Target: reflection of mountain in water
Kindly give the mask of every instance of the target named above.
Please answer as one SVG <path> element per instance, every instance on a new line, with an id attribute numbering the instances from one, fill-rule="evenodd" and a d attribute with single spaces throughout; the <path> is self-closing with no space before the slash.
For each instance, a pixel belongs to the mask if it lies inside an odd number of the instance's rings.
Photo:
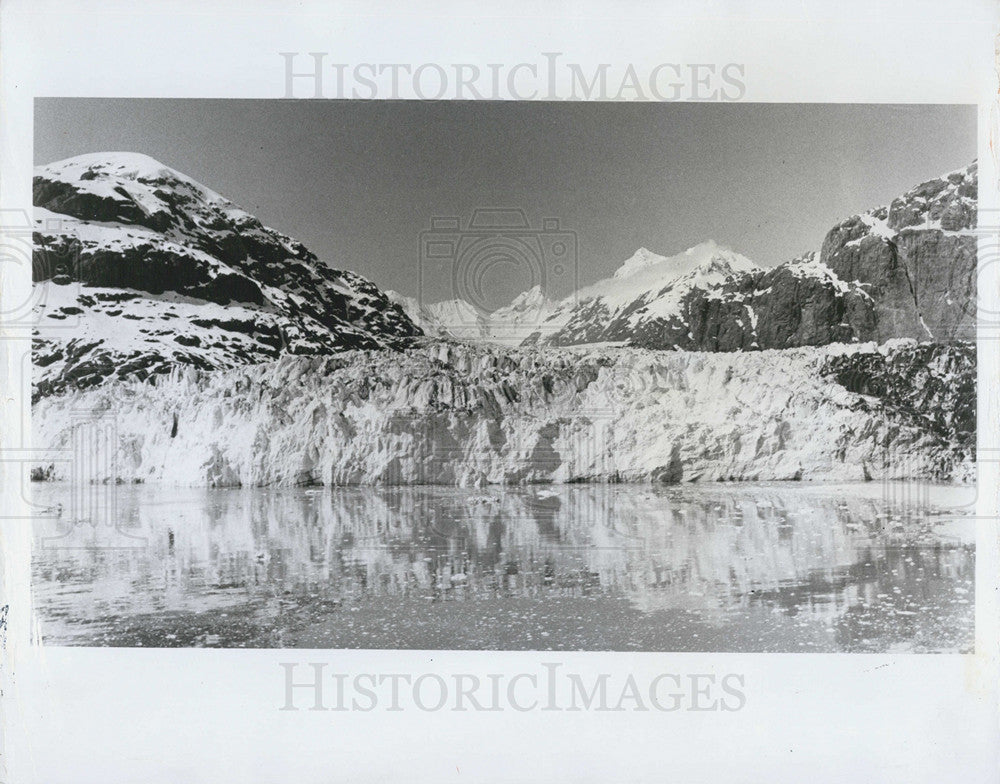
<path id="1" fill-rule="evenodd" d="M 65 535 L 43 541 L 36 562 L 36 583 L 42 612 L 65 612 L 78 619 L 147 612 L 198 611 L 255 600 L 272 601 L 307 598 L 339 606 L 389 598 L 471 602 L 618 597 L 643 614 L 677 610 L 698 613 L 703 621 L 720 624 L 733 612 L 759 604 L 829 622 L 844 616 L 863 637 L 866 617 L 857 610 L 891 599 L 893 620 L 913 625 L 919 621 L 908 597 L 921 597 L 959 579 L 971 580 L 971 549 L 947 544 L 930 533 L 934 517 L 926 509 L 898 515 L 879 497 L 864 497 L 852 492 L 709 486 L 664 489 L 593 485 L 510 491 L 406 487 L 350 490 L 228 491 L 175 490 L 165 504 L 162 490 L 122 487 L 117 500 L 120 531 L 87 525 L 70 528 L 58 520 L 39 527 L 39 536 Z M 98 544 L 134 545 L 138 540 L 147 546 L 128 549 L 82 549 Z M 81 584 L 88 587 L 86 603 L 73 599 Z"/>

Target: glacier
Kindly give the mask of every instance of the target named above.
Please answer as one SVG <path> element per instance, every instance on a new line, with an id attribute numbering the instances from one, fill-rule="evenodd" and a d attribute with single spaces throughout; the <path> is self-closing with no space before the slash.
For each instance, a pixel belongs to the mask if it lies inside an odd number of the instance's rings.
<path id="1" fill-rule="evenodd" d="M 975 472 L 975 348 L 970 344 L 919 344 L 911 340 L 747 352 L 693 352 L 638 349 L 510 348 L 426 339 L 404 351 L 354 350 L 331 356 L 285 356 L 269 363 L 208 371 L 184 367 L 145 381 L 122 381 L 45 397 L 33 407 L 34 443 L 71 451 L 80 427 L 101 426 L 113 433 L 103 460 L 91 455 L 92 482 L 156 482 L 182 485 L 241 486 L 441 484 L 468 486 L 540 483 L 918 479 L 969 481 Z M 35 479 L 67 479 L 72 463 L 54 461 L 34 466 Z"/>

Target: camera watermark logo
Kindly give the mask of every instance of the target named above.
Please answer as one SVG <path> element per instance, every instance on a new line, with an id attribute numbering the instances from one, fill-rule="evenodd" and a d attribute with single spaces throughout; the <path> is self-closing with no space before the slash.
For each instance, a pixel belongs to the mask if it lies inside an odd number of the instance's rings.
<path id="1" fill-rule="evenodd" d="M 535 292 L 541 297 L 553 290 L 574 291 L 578 290 L 578 240 L 576 232 L 563 227 L 559 218 L 543 218 L 540 225 L 532 227 L 524 210 L 517 208 L 476 209 L 465 225 L 459 217 L 432 217 L 429 228 L 420 233 L 420 273 L 418 301 L 438 318 L 445 329 L 459 337 L 489 337 L 496 312 L 511 306 L 512 293 Z M 525 337 L 540 329 L 545 313 L 540 300 L 536 302 L 523 302 L 523 307 L 496 325 L 507 341 Z M 435 304 L 443 300 L 458 300 L 457 307 L 435 308 Z"/>
<path id="2" fill-rule="evenodd" d="M 62 303 L 74 302 L 80 290 L 80 282 L 75 278 L 81 250 L 80 243 L 66 231 L 68 220 L 53 216 L 37 223 L 26 209 L 5 209 L 0 211 L 0 268 L 8 284 L 0 308 L 0 317 L 9 335 L 32 331 L 42 334 L 51 331 L 73 330 L 79 327 L 79 309 Z M 10 281 L 16 277 L 24 287 L 25 296 L 11 295 Z"/>
<path id="3" fill-rule="evenodd" d="M 31 481 L 41 483 L 54 478 L 60 478 L 59 487 L 68 491 L 54 496 L 58 501 L 48 506 L 32 502 L 34 522 L 56 529 L 56 534 L 40 536 L 41 547 L 60 549 L 126 549 L 146 547 L 146 539 L 128 530 L 120 516 L 118 493 L 121 482 L 118 469 L 121 445 L 117 423 L 113 410 L 103 411 L 80 409 L 69 411 L 69 445 L 65 448 L 40 451 L 27 449 L 24 456 L 31 466 Z M 12 454 L 7 450 L 3 457 L 9 460 Z"/>
<path id="4" fill-rule="evenodd" d="M 995 340 L 1000 334 L 1000 209 L 979 209 L 978 220 L 974 233 L 977 239 L 977 269 L 975 297 L 977 321 L 979 327 L 978 334 L 980 339 Z"/>

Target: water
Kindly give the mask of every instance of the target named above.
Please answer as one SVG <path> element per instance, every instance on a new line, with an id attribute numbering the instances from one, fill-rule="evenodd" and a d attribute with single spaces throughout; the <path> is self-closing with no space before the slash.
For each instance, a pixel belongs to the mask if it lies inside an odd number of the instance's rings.
<path id="1" fill-rule="evenodd" d="M 130 486 L 73 488 L 60 485 L 35 485 L 34 602 L 44 642 L 64 645 L 557 650 L 969 652 L 973 647 L 974 553 L 971 518 L 963 518 L 962 488 L 867 485 L 816 486 L 794 483 L 767 485 L 693 485 L 669 487 L 590 485 L 468 490 L 434 487 L 363 489 L 207 490 Z"/>

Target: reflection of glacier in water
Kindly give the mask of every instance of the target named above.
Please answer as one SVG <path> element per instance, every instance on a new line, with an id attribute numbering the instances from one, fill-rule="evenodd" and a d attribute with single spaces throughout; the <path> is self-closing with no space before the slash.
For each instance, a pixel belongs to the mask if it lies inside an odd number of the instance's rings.
<path id="1" fill-rule="evenodd" d="M 266 490 L 201 490 L 122 486 L 100 498 L 114 498 L 116 527 L 100 520 L 72 525 L 68 486 L 36 485 L 36 504 L 62 513 L 37 521 L 34 569 L 35 602 L 45 642 L 92 645 L 526 649 L 763 651 L 848 650 L 968 651 L 973 645 L 973 551 L 970 525 L 942 506 L 889 504 L 877 486 L 701 485 L 673 487 L 590 485 L 471 490 L 432 487 Z"/>

